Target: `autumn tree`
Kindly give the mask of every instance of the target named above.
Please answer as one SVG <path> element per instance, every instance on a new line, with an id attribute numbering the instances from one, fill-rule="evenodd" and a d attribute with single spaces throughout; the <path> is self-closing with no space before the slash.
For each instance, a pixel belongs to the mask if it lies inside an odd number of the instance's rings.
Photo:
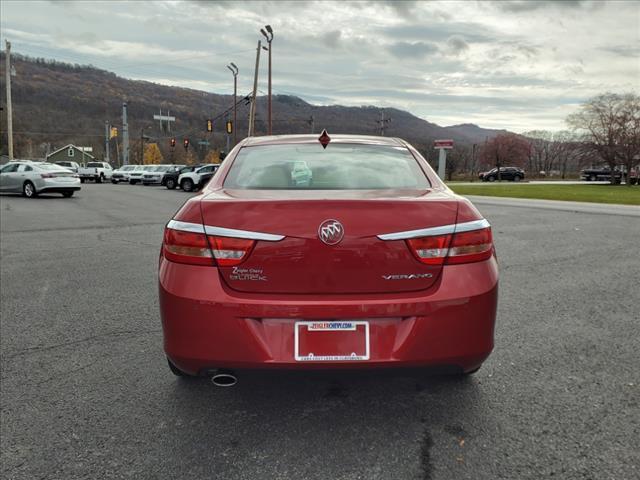
<path id="1" fill-rule="evenodd" d="M 220 164 L 221 162 L 220 158 L 220 154 L 218 150 L 210 150 L 205 157 L 204 162 L 205 163 L 207 163 Z"/>
<path id="2" fill-rule="evenodd" d="M 480 157 L 483 162 L 489 165 L 494 165 L 498 170 L 498 180 L 501 180 L 500 168 L 506 165 L 524 166 L 529 154 L 530 144 L 524 137 L 511 133 L 501 133 L 486 142 L 481 149 L 480 153 Z"/>
<path id="3" fill-rule="evenodd" d="M 197 158 L 191 149 L 187 150 L 183 158 L 185 164 L 188 165 L 194 165 L 199 162 L 197 162 Z"/>
<path id="4" fill-rule="evenodd" d="M 566 122 L 580 137 L 585 147 L 597 153 L 600 158 L 609 166 L 612 172 L 620 163 L 624 163 L 629 169 L 634 163 L 634 157 L 640 153 L 639 148 L 640 140 L 638 139 L 639 131 L 638 125 L 639 119 L 639 97 L 634 94 L 626 94 L 604 93 L 589 100 L 581 106 L 578 111 L 568 116 Z M 611 174 L 611 182 L 615 184 L 615 176 Z"/>
<path id="5" fill-rule="evenodd" d="M 156 143 L 151 143 L 144 146 L 145 147 L 143 161 L 144 164 L 149 165 L 147 164 L 155 165 L 163 163 L 164 160 L 161 151 Z"/>

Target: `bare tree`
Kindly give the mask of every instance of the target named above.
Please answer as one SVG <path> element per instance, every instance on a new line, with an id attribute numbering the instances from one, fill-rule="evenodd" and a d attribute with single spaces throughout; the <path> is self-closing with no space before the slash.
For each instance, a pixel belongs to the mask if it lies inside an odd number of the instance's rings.
<path id="1" fill-rule="evenodd" d="M 482 161 L 488 164 L 493 164 L 498 170 L 498 180 L 501 180 L 500 168 L 506 164 L 518 166 L 523 166 L 528 158 L 530 150 L 530 143 L 522 136 L 510 133 L 506 133 L 495 136 L 483 145 L 480 154 Z"/>
<path id="2" fill-rule="evenodd" d="M 620 161 L 625 168 L 627 173 L 627 185 L 630 185 L 629 179 L 629 175 L 632 169 L 640 164 L 640 96 L 632 94 L 625 94 L 622 100 L 623 104 L 621 113 L 617 123 L 620 130 L 620 142 L 618 148 L 618 156 Z"/>
<path id="3" fill-rule="evenodd" d="M 612 173 L 616 169 L 620 156 L 620 147 L 623 141 L 623 124 L 621 120 L 624 116 L 626 95 L 622 95 L 611 93 L 604 93 L 593 98 L 582 105 L 578 111 L 568 116 L 566 122 L 581 137 L 585 146 L 598 153 L 601 159 L 609 165 Z M 611 183 L 615 184 L 615 176 L 611 174 Z"/>

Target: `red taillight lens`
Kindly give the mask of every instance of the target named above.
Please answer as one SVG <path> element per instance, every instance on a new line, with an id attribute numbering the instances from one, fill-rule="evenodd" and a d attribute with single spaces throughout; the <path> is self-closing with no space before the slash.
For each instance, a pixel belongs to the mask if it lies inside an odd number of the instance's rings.
<path id="1" fill-rule="evenodd" d="M 429 265 L 442 265 L 447 254 L 449 243 L 450 243 L 451 235 L 441 235 L 439 236 L 432 236 L 410 239 L 406 241 L 410 249 L 416 258 L 422 263 Z"/>
<path id="2" fill-rule="evenodd" d="M 174 262 L 187 264 L 213 266 L 214 265 L 213 256 L 206 237 L 204 233 L 196 233 L 177 230 L 166 228 L 164 235 L 163 250 L 165 258 Z"/>
<path id="3" fill-rule="evenodd" d="M 50 173 L 43 173 L 42 175 L 41 173 L 41 178 L 55 178 L 55 175 Z"/>
<path id="4" fill-rule="evenodd" d="M 493 253 L 493 245 L 491 227 L 483 229 L 457 233 L 453 237 L 446 261 L 447 264 L 455 264 L 477 262 L 489 259 Z"/>
<path id="5" fill-rule="evenodd" d="M 220 266 L 234 266 L 239 264 L 247 258 L 255 244 L 255 240 L 214 236 L 208 236 L 216 263 Z"/>
<path id="6" fill-rule="evenodd" d="M 203 233 L 191 232 L 166 228 L 164 233 L 163 252 L 166 259 L 179 263 L 210 266 L 234 266 L 243 262 L 249 255 L 255 244 L 255 240 L 214 236 L 207 236 Z"/>
<path id="7" fill-rule="evenodd" d="M 409 248 L 417 259 L 422 263 L 429 265 L 456 264 L 479 262 L 490 258 L 493 253 L 493 247 L 491 227 L 467 232 L 460 232 L 450 235 L 433 236 L 410 239 L 406 241 Z"/>

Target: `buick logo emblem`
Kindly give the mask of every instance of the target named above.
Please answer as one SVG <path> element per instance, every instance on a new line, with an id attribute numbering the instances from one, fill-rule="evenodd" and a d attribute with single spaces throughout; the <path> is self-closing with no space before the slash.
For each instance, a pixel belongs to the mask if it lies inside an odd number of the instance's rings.
<path id="1" fill-rule="evenodd" d="M 318 229 L 318 236 L 322 242 L 328 245 L 336 245 L 343 239 L 344 235 L 344 228 L 342 224 L 338 221 L 333 219 L 328 219 L 321 223 Z"/>

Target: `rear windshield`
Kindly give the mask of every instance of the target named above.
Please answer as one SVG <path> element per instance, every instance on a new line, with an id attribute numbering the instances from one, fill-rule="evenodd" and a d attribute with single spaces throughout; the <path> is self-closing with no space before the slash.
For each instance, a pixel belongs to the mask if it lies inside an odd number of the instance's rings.
<path id="1" fill-rule="evenodd" d="M 96 167 L 100 168 L 104 166 L 103 165 L 102 163 L 97 163 L 93 162 L 95 163 L 88 163 L 87 165 L 88 169 L 90 167 Z"/>
<path id="2" fill-rule="evenodd" d="M 320 144 L 304 144 L 302 145 L 277 145 L 246 147 L 241 150 L 234 161 L 224 182 L 224 187 L 235 189 L 342 190 L 363 189 L 420 189 L 429 188 L 430 184 L 424 173 L 411 153 L 404 147 L 368 145 L 336 144 L 330 145 L 324 150 Z"/>
<path id="3" fill-rule="evenodd" d="M 37 164 L 37 167 L 43 170 L 59 171 L 66 170 L 60 166 L 55 164 L 44 163 L 41 163 Z"/>

